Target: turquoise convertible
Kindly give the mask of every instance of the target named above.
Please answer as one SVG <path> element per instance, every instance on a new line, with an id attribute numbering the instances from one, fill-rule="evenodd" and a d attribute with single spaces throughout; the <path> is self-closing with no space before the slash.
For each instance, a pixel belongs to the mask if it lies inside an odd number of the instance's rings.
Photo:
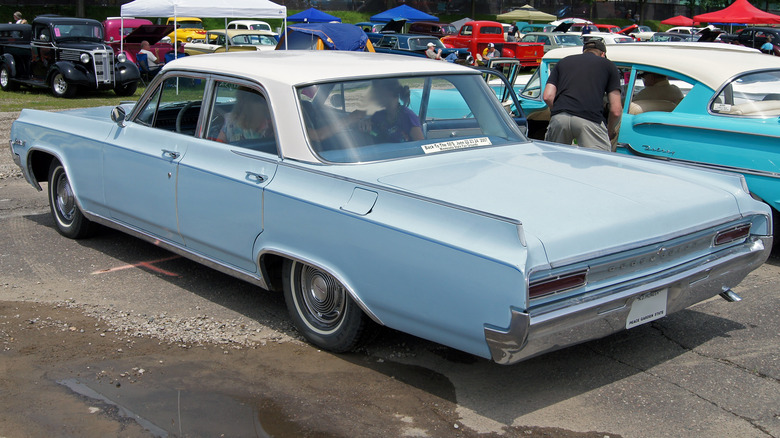
<path id="1" fill-rule="evenodd" d="M 114 228 L 266 289 L 283 293 L 292 322 L 307 340 L 325 350 L 341 352 L 355 348 L 376 323 L 505 364 L 642 325 L 717 295 L 737 301 L 731 289 L 767 259 L 773 240 L 770 207 L 750 197 L 742 176 L 667 165 L 647 160 L 528 140 L 477 70 L 444 62 L 372 53 L 324 51 L 269 51 L 191 56 L 166 64 L 136 104 L 55 112 L 24 110 L 12 126 L 10 148 L 27 181 L 40 190 L 47 188 L 54 226 L 67 238 L 87 238 L 100 225 Z"/>
<path id="2" fill-rule="evenodd" d="M 752 194 L 771 205 L 777 218 L 780 207 L 780 58 L 765 55 L 751 49 L 716 43 L 638 43 L 609 47 L 607 55 L 619 68 L 623 75 L 624 108 L 617 146 L 618 152 L 739 173 L 745 176 Z M 581 52 L 577 49 L 561 49 L 548 52 L 537 72 L 520 94 L 521 105 L 528 118 L 530 136 L 543 139 L 550 114 L 540 96 L 551 67 L 563 57 Z M 655 73 L 654 78 L 666 76 L 668 83 L 661 83 L 665 90 L 658 90 L 655 85 L 646 87 L 647 73 Z"/>

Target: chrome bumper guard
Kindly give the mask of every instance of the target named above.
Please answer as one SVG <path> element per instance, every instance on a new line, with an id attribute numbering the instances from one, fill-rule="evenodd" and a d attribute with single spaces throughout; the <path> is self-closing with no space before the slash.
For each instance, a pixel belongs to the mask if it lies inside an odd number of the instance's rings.
<path id="1" fill-rule="evenodd" d="M 544 308 L 528 313 L 511 308 L 511 320 L 508 330 L 486 326 L 484 332 L 493 360 L 500 364 L 512 364 L 542 354 L 580 343 L 601 338 L 625 329 L 627 316 L 635 299 L 646 292 L 668 288 L 666 315 L 670 314 L 717 295 L 736 286 L 752 271 L 762 265 L 768 257 L 772 246 L 772 236 L 752 236 L 746 242 L 668 270 L 624 284 L 616 285 L 595 293 L 595 297 L 589 301 L 576 300 L 571 306 L 547 312 Z"/>

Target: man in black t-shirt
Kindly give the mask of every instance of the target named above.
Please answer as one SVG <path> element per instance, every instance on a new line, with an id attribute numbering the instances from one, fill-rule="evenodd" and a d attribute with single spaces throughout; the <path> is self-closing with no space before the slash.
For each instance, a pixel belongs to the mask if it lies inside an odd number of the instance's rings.
<path id="1" fill-rule="evenodd" d="M 615 137 L 622 110 L 619 72 L 616 66 L 606 58 L 606 46 L 601 39 L 586 41 L 582 54 L 569 56 L 558 62 L 551 72 L 544 90 L 543 98 L 551 111 L 551 118 L 546 135 L 545 140 L 558 143 L 571 144 L 576 138 L 578 146 L 611 151 L 610 137 Z M 603 114 L 603 106 L 605 93 L 608 97 L 609 109 L 609 116 L 606 126 Z"/>

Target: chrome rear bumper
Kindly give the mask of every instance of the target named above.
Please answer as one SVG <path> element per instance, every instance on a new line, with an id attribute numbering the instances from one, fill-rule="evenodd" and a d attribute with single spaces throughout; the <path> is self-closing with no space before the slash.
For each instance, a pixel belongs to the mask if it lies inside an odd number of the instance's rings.
<path id="1" fill-rule="evenodd" d="M 753 236 L 744 243 L 690 262 L 672 269 L 612 287 L 598 298 L 586 302 L 578 301 L 569 306 L 552 311 L 536 310 L 531 314 L 511 308 L 511 320 L 508 329 L 485 327 L 484 332 L 493 360 L 501 364 L 512 364 L 545 353 L 580 343 L 604 337 L 625 329 L 627 316 L 635 299 L 646 292 L 668 288 L 666 315 L 670 314 L 717 295 L 736 286 L 752 271 L 762 265 L 768 257 L 772 246 L 772 236 Z"/>

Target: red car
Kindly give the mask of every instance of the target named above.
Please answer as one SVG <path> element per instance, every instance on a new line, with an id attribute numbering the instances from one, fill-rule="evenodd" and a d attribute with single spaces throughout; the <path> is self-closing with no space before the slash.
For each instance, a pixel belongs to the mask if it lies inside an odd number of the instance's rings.
<path id="1" fill-rule="evenodd" d="M 116 56 L 123 51 L 127 57 L 128 61 L 136 63 L 136 54 L 140 51 L 142 41 L 148 41 L 150 45 L 150 50 L 158 59 L 163 60 L 166 54 L 173 52 L 173 45 L 169 43 L 160 43 L 159 41 L 173 31 L 173 25 L 155 25 L 150 21 L 145 19 L 125 18 L 122 24 L 122 19 L 114 17 L 108 19 L 103 22 L 106 44 L 112 47 Z"/>

